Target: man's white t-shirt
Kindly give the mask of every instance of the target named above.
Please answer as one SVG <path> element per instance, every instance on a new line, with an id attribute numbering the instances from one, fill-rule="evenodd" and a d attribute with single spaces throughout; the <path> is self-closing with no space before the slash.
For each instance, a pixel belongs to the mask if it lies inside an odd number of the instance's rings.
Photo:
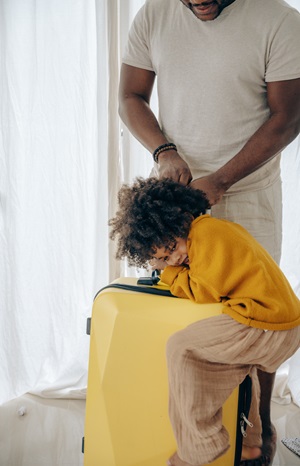
<path id="1" fill-rule="evenodd" d="M 168 140 L 175 143 L 181 156 L 186 160 L 195 178 L 207 175 L 222 166 L 238 152 L 255 132 L 269 117 L 266 87 L 268 82 L 300 78 L 300 13 L 281 0 L 236 0 L 230 5 L 213 21 L 202 22 L 179 0 L 147 0 L 136 16 L 131 28 L 123 60 L 125 64 L 155 72 L 157 76 L 157 87 L 159 103 L 159 123 Z M 273 183 L 279 176 L 280 155 L 278 155 L 258 170 L 232 186 L 230 192 L 260 189 Z"/>

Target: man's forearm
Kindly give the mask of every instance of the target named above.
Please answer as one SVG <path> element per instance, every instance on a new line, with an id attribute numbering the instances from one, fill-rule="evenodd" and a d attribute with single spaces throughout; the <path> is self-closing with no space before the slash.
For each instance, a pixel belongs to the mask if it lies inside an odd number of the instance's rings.
<path id="1" fill-rule="evenodd" d="M 156 148 L 168 142 L 175 142 L 173 141 L 168 141 L 161 130 L 157 120 L 146 99 L 135 94 L 124 95 L 120 100 L 119 114 L 131 133 L 153 154 Z M 159 177 L 167 177 L 186 185 L 191 181 L 192 176 L 189 168 L 187 164 L 180 156 L 176 150 L 169 150 L 159 155 Z"/>
<path id="2" fill-rule="evenodd" d="M 160 145 L 168 142 L 161 130 L 157 120 L 149 105 L 142 97 L 136 96 L 129 96 L 120 101 L 119 109 L 119 115 L 129 130 L 138 141 L 152 153 Z"/>

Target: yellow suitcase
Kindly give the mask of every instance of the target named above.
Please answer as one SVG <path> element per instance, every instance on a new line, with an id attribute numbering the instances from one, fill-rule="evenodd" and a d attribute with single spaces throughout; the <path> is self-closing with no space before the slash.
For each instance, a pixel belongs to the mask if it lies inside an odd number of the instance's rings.
<path id="1" fill-rule="evenodd" d="M 87 332 L 90 336 L 90 349 L 86 408 L 85 429 L 83 442 L 84 466 L 165 466 L 167 460 L 176 450 L 176 444 L 168 416 L 168 387 L 165 351 L 167 339 L 175 332 L 195 321 L 219 314 L 222 308 L 221 304 L 198 305 L 186 300 L 171 297 L 167 287 L 162 284 L 154 288 L 167 296 L 139 293 L 131 290 L 138 281 L 133 278 L 121 278 L 96 294 L 92 311 L 91 326 Z M 235 439 L 240 435 L 238 409 L 238 404 L 245 403 L 245 394 L 240 385 L 225 403 L 223 411 L 223 421 L 229 433 L 231 447 L 224 455 L 209 466 L 234 466 L 239 464 L 241 443 Z M 130 290 L 112 288 L 121 284 L 128 286 Z M 143 287 L 148 291 L 152 294 L 153 287 Z"/>

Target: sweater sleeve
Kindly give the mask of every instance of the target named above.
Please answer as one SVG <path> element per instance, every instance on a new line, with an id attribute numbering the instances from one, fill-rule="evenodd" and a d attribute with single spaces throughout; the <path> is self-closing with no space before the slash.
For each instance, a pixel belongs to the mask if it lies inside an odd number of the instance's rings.
<path id="1" fill-rule="evenodd" d="M 162 281 L 170 286 L 170 290 L 173 295 L 182 298 L 191 299 L 189 300 L 195 301 L 193 294 L 190 289 L 189 284 L 190 279 L 189 276 L 189 271 L 186 267 L 182 267 L 168 266 L 164 270 L 161 276 Z"/>
<path id="2" fill-rule="evenodd" d="M 188 244 L 189 268 L 183 267 L 167 267 L 162 275 L 163 281 L 170 285 L 171 293 L 176 296 L 189 299 L 198 303 L 209 303 L 222 302 L 225 312 L 240 323 L 258 328 L 273 330 L 283 330 L 296 327 L 300 321 L 300 302 L 283 273 L 265 249 L 240 225 L 203 216 L 195 220 L 189 233 Z"/>
<path id="3" fill-rule="evenodd" d="M 195 223 L 192 227 L 188 241 L 188 252 L 190 263 L 189 268 L 181 267 L 167 267 L 163 273 L 162 280 L 170 286 L 171 293 L 178 297 L 183 297 L 199 303 L 207 303 L 220 302 L 227 299 L 233 293 L 238 292 L 239 286 L 244 280 L 252 263 L 251 252 L 242 241 L 236 241 L 235 236 L 232 231 L 227 232 L 227 230 L 219 221 L 215 222 L 211 218 L 207 223 L 204 219 Z"/>

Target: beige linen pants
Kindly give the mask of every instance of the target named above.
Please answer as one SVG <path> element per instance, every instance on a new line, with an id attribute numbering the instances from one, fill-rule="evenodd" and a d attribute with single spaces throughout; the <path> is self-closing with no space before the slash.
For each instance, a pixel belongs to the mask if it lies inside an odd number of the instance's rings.
<path id="1" fill-rule="evenodd" d="M 281 254 L 282 232 L 282 191 L 281 180 L 279 177 L 275 182 L 268 186 L 254 191 L 233 193 L 226 193 L 220 202 L 212 207 L 211 211 L 211 215 L 216 218 L 220 218 L 236 222 L 248 230 L 252 235 L 270 254 L 279 265 Z"/>
<path id="2" fill-rule="evenodd" d="M 300 347 L 300 327 L 286 331 L 265 331 L 240 324 L 226 314 L 222 314 L 195 323 L 171 336 L 167 344 L 167 359 L 169 382 L 169 413 L 178 448 L 178 455 L 184 461 L 196 466 L 211 462 L 226 452 L 229 447 L 229 436 L 222 423 L 222 406 L 231 393 L 244 379 L 249 374 L 252 379 L 252 399 L 249 420 L 254 424 L 253 428 L 247 427 L 247 436 L 244 444 L 250 446 L 261 446 L 261 424 L 259 414 L 259 384 L 256 372 L 257 368 L 272 373 Z"/>

